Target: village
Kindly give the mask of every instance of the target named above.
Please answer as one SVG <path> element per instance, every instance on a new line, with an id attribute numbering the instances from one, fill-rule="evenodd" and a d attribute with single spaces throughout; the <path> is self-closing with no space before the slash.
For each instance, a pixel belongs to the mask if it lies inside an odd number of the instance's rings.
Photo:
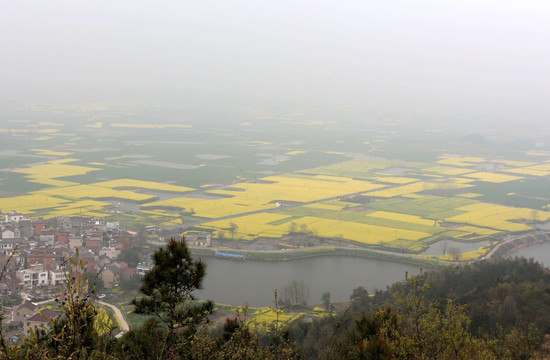
<path id="1" fill-rule="evenodd" d="M 69 265 L 69 259 L 79 256 L 82 260 L 82 271 L 73 268 L 71 277 L 78 279 L 84 277 L 88 279 L 88 292 L 96 301 L 104 298 L 103 290 L 113 289 L 126 282 L 134 282 L 134 288 L 139 287 L 139 280 L 151 267 L 151 262 L 139 262 L 143 256 L 136 256 L 136 245 L 145 235 L 120 228 L 119 222 L 78 216 L 66 217 L 30 219 L 15 211 L 11 211 L 1 215 L 0 230 L 0 270 L 3 269 L 0 284 L 0 291 L 3 319 L 2 325 L 3 331 L 14 342 L 18 341 L 21 335 L 29 336 L 31 328 L 35 329 L 48 325 L 49 321 L 60 314 L 53 309 L 39 306 L 62 296 L 66 284 Z M 155 245 L 160 245 L 166 240 L 162 237 L 156 237 Z M 155 231 L 150 227 L 143 227 L 143 231 L 149 233 Z M 188 241 L 197 243 L 197 239 L 190 237 Z M 124 261 L 120 258 L 131 259 Z"/>

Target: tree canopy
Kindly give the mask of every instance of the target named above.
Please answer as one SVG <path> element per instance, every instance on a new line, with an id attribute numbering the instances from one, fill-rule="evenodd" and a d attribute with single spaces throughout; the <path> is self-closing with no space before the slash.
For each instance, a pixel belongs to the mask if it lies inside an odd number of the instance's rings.
<path id="1" fill-rule="evenodd" d="M 193 294 L 195 290 L 201 289 L 203 280 L 206 273 L 206 265 L 200 260 L 193 260 L 183 238 L 179 241 L 172 238 L 168 244 L 155 252 L 153 256 L 154 267 L 143 277 L 140 292 L 144 295 L 140 298 L 135 298 L 132 303 L 136 306 L 135 312 L 139 314 L 151 315 L 157 318 L 161 323 L 165 324 L 169 332 L 173 332 L 177 329 L 186 328 L 193 328 L 205 320 L 207 316 L 213 312 L 213 302 L 209 301 L 203 302 L 196 302 Z"/>

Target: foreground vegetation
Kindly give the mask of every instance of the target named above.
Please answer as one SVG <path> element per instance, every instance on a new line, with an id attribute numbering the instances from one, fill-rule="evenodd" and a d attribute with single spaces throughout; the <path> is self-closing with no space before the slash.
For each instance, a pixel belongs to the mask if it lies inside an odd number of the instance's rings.
<path id="1" fill-rule="evenodd" d="M 550 343 L 545 337 L 550 331 L 550 271 L 531 260 L 519 259 L 484 261 L 461 267 L 450 267 L 410 277 L 386 290 L 370 295 L 362 288 L 355 289 L 350 297 L 351 301 L 347 310 L 336 312 L 330 302 L 330 294 L 322 295 L 327 314 L 310 322 L 302 316 L 290 321 L 277 297 L 271 309 L 261 314 L 263 321 L 252 321 L 246 304 L 219 326 L 208 325 L 208 317 L 214 309 L 211 302 L 197 302 L 192 295 L 193 290 L 200 288 L 205 272 L 204 264 L 191 259 L 184 241 L 173 240 L 154 255 L 155 268 L 143 279 L 141 287 L 142 296 L 135 299 L 136 312 L 150 317 L 142 325 L 125 333 L 118 339 L 113 337 L 115 327 L 85 290 L 86 281 L 83 277 L 67 282 L 67 291 L 60 299 L 58 309 L 62 314 L 44 328 L 34 331 L 19 344 L 10 345 L 2 335 L 0 350 L 1 357 L 11 359 L 315 359 L 541 359 L 549 357 Z M 71 262 L 75 270 L 83 267 L 77 258 Z"/>

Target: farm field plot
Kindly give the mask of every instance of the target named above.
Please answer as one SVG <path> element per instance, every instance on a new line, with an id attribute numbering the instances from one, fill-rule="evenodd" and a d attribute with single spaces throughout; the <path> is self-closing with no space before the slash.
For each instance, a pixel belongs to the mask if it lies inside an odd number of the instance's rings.
<path id="1" fill-rule="evenodd" d="M 98 182 L 93 184 L 94 186 L 98 186 L 115 189 L 118 188 L 131 188 L 146 189 L 163 191 L 170 192 L 187 192 L 195 189 L 181 186 L 139 180 L 129 179 L 118 179 L 116 180 Z"/>
<path id="2" fill-rule="evenodd" d="M 210 195 L 227 196 L 223 198 L 213 199 L 177 198 L 145 204 L 143 208 L 162 207 L 178 208 L 182 211 L 192 211 L 195 216 L 207 218 L 214 218 L 226 216 L 231 216 L 254 211 L 271 209 L 275 208 L 277 202 L 305 203 L 348 194 L 366 191 L 384 186 L 364 181 L 359 181 L 341 177 L 311 177 L 307 178 L 301 177 L 279 176 L 261 178 L 261 183 L 238 183 L 231 186 L 232 190 L 215 190 L 206 193 Z"/>
<path id="3" fill-rule="evenodd" d="M 375 211 L 377 212 L 369 213 L 368 216 L 371 217 L 385 219 L 416 224 L 424 226 L 436 226 L 435 222 L 430 219 L 426 219 L 418 216 L 382 211 Z"/>
<path id="4" fill-rule="evenodd" d="M 211 199 L 188 198 L 182 197 L 148 203 L 141 206 L 142 209 L 154 209 L 165 208 L 176 209 L 180 212 L 185 212 L 192 213 L 194 216 L 204 218 L 210 218 L 210 219 L 227 216 L 233 216 L 254 211 L 273 209 L 276 204 L 260 203 L 259 198 L 248 198 L 248 196 L 243 197 Z"/>
<path id="5" fill-rule="evenodd" d="M 476 166 L 476 165 L 487 161 L 486 159 L 479 157 L 451 157 L 441 156 L 437 162 L 438 163 L 444 165 L 449 165 L 453 166 L 466 167 Z"/>
<path id="6" fill-rule="evenodd" d="M 370 192 L 365 194 L 367 196 L 386 198 L 396 197 L 403 195 L 408 195 L 425 191 L 434 190 L 453 190 L 470 187 L 471 185 L 466 184 L 454 183 L 447 183 L 425 182 L 416 182 L 416 183 L 400 186 L 398 186 L 387 189 Z"/>
<path id="7" fill-rule="evenodd" d="M 13 170 L 16 172 L 24 174 L 31 179 L 53 179 L 78 175 L 82 175 L 92 171 L 99 170 L 98 168 L 71 165 L 67 165 L 67 163 L 78 161 L 78 159 L 61 159 L 47 162 L 46 164 L 38 165 L 29 168 Z"/>
<path id="8" fill-rule="evenodd" d="M 540 221 L 548 221 L 550 218 L 550 213 L 522 208 L 513 208 L 490 204 L 478 203 L 459 208 L 458 210 L 464 211 L 463 214 L 445 218 L 446 221 L 456 222 L 476 225 L 499 230 L 515 232 L 530 230 L 532 227 L 522 223 L 518 223 L 518 221 L 525 221 L 529 219 L 536 219 Z"/>
<path id="9" fill-rule="evenodd" d="M 418 179 L 407 177 L 400 176 L 402 177 L 394 176 L 391 176 L 387 177 L 382 177 L 376 178 L 376 180 L 383 183 L 396 184 L 407 184 L 418 181 Z"/>
<path id="10" fill-rule="evenodd" d="M 266 128 L 258 127 L 253 119 L 242 118 L 232 128 L 221 122 L 214 129 L 186 119 L 154 121 L 136 117 L 134 112 L 122 109 L 99 116 L 84 116 L 85 112 L 57 109 L 54 116 L 45 116 L 43 121 L 5 121 L 0 124 L 3 148 L 0 153 L 0 210 L 5 211 L 15 210 L 31 216 L 53 217 L 78 215 L 118 219 L 125 226 L 148 224 L 192 230 L 203 229 L 247 244 L 259 238 L 277 239 L 295 233 L 357 246 L 373 246 L 417 252 L 441 238 L 474 242 L 510 233 L 527 231 L 550 219 L 547 210 L 550 206 L 550 163 L 546 152 L 501 152 L 515 155 L 510 160 L 493 150 L 474 154 L 442 138 L 437 145 L 423 148 L 408 154 L 391 151 L 403 145 L 406 152 L 414 148 L 412 143 L 397 142 L 391 135 L 400 130 L 394 123 L 384 132 L 356 129 L 352 131 L 337 127 L 339 122 L 313 121 L 306 119 L 284 120 L 294 129 L 290 135 L 275 118 Z M 424 161 L 410 161 L 418 153 Z M 382 158 L 383 154 L 395 154 L 389 159 Z"/>
<path id="11" fill-rule="evenodd" d="M 74 154 L 71 152 L 66 152 L 56 151 L 44 149 L 31 149 L 29 150 L 34 151 L 41 155 L 61 156 L 68 156 Z"/>
<path id="12" fill-rule="evenodd" d="M 155 197 L 151 195 L 143 194 L 127 190 L 116 190 L 102 186 L 86 185 L 78 185 L 74 186 L 70 186 L 47 189 L 41 190 L 35 193 L 42 195 L 54 196 L 76 200 L 79 199 L 86 199 L 90 198 L 97 199 L 106 199 L 110 198 L 115 199 L 123 199 L 135 201 L 144 201 L 154 199 Z"/>
<path id="13" fill-rule="evenodd" d="M 429 196 L 425 196 L 417 199 L 404 199 L 394 198 L 381 201 L 371 202 L 367 205 L 373 209 L 419 216 L 425 218 L 439 220 L 443 219 L 446 216 L 463 214 L 465 212 L 457 209 L 460 207 L 476 203 L 478 202 L 474 200 L 457 197 Z"/>
<path id="14" fill-rule="evenodd" d="M 541 164 L 537 165 L 534 165 L 502 170 L 509 173 L 513 173 L 521 175 L 538 176 L 548 176 L 550 173 L 550 164 Z"/>
<path id="15" fill-rule="evenodd" d="M 370 225 L 353 222 L 307 216 L 300 219 L 300 223 L 306 224 L 309 230 L 316 231 L 319 236 L 335 238 L 347 239 L 352 241 L 369 245 L 382 245 L 399 239 L 410 240 L 419 240 L 430 236 L 432 234 L 415 231 L 401 229 L 397 229 L 374 225 Z"/>
<path id="16" fill-rule="evenodd" d="M 270 307 L 264 308 L 258 308 L 249 316 L 252 317 L 248 320 L 248 324 L 253 330 L 263 334 L 267 333 L 275 327 L 281 328 L 304 316 L 306 313 L 291 314 L 281 311 L 277 315 L 276 310 Z"/>
<path id="17" fill-rule="evenodd" d="M 499 183 L 518 180 L 522 179 L 522 177 L 510 175 L 501 174 L 497 173 L 481 172 L 475 172 L 477 173 L 472 173 L 464 174 L 463 176 L 477 179 L 481 181 L 497 183 Z"/>
<path id="18" fill-rule="evenodd" d="M 246 240 L 253 240 L 259 237 L 279 238 L 288 232 L 288 225 L 284 224 L 278 225 L 271 225 L 272 222 L 289 218 L 290 217 L 286 215 L 267 213 L 244 216 L 232 219 L 209 222 L 201 225 L 201 228 L 215 231 L 215 233 L 219 235 L 220 230 L 230 234 L 226 235 L 239 239 Z M 234 233 L 231 232 L 232 224 L 237 226 Z"/>
<path id="19" fill-rule="evenodd" d="M 331 210 L 337 210 L 335 211 L 341 210 L 346 206 L 345 204 L 341 204 L 321 203 L 314 203 L 312 204 L 304 205 L 304 208 L 320 209 Z"/>
<path id="20" fill-rule="evenodd" d="M 383 187 L 383 185 L 370 183 L 372 182 L 354 180 L 350 178 L 343 177 L 323 176 L 302 177 L 281 176 L 262 178 L 262 184 L 256 183 L 236 184 L 231 187 L 243 190 L 244 197 L 255 198 L 260 202 L 270 202 L 276 200 L 296 202 L 307 202 L 349 194 L 367 191 Z M 213 194 L 232 195 L 237 196 L 234 191 L 221 190 L 212 192 Z"/>
<path id="21" fill-rule="evenodd" d="M 23 195 L 25 196 L 6 197 L 0 198 L 0 209 L 6 209 L 18 211 L 24 214 L 30 215 L 34 214 L 37 210 L 51 209 L 69 202 L 69 200 L 42 195 Z"/>
<path id="22" fill-rule="evenodd" d="M 371 179 L 381 176 L 376 174 L 378 172 L 385 169 L 392 169 L 391 171 L 394 175 L 398 175 L 404 173 L 408 170 L 422 166 L 420 164 L 406 163 L 379 158 L 370 158 L 368 159 L 360 159 L 347 161 L 327 166 L 304 171 L 304 173 L 308 173 L 321 175 L 344 176 L 355 178 Z"/>
<path id="23" fill-rule="evenodd" d="M 447 166 L 433 166 L 435 167 L 431 167 L 423 169 L 422 170 L 422 171 L 432 173 L 436 173 L 442 175 L 450 176 L 451 175 L 460 175 L 468 173 L 473 172 L 473 170 L 462 168 Z"/>

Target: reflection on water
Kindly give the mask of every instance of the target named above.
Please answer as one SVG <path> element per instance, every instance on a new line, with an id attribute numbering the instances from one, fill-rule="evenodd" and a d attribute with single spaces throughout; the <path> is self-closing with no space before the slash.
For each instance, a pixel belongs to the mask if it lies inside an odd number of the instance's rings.
<path id="1" fill-rule="evenodd" d="M 202 259 L 207 265 L 207 273 L 204 283 L 204 289 L 199 292 L 198 297 L 202 299 L 210 299 L 216 302 L 233 305 L 242 305 L 247 302 L 252 306 L 269 306 L 273 304 L 273 294 L 275 289 L 281 290 L 286 285 L 295 280 L 303 280 L 309 290 L 308 303 L 315 304 L 321 303 L 321 296 L 325 291 L 330 291 L 332 301 L 347 301 L 354 288 L 362 286 L 371 293 L 377 289 L 384 289 L 395 282 L 403 280 L 406 270 L 411 274 L 419 273 L 419 267 L 412 265 L 379 260 L 344 256 L 326 256 L 299 260 L 276 262 L 265 262 L 248 260 L 244 261 L 236 261 L 214 258 L 208 258 Z"/>

